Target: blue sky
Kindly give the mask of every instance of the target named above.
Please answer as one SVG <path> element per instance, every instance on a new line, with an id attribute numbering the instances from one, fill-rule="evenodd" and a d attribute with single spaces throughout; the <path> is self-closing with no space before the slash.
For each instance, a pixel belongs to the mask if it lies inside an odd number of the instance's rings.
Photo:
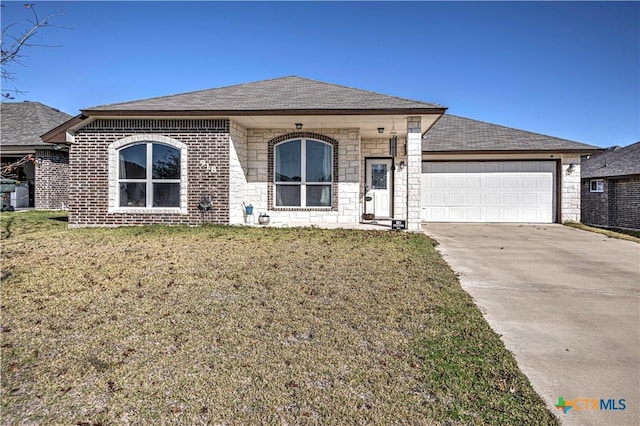
<path id="1" fill-rule="evenodd" d="M 28 47 L 21 65 L 10 68 L 18 76 L 13 82 L 2 82 L 4 89 L 17 88 L 28 93 L 16 96 L 15 101 L 36 100 L 74 115 L 85 107 L 293 75 L 440 104 L 453 114 L 601 146 L 626 145 L 640 140 L 640 2 L 171 2 L 34 2 L 39 16 L 63 12 L 51 22 L 69 29 L 44 28 L 34 42 L 60 47 Z M 15 31 L 25 29 L 30 14 L 20 2 L 2 2 L 2 29 L 13 22 Z"/>

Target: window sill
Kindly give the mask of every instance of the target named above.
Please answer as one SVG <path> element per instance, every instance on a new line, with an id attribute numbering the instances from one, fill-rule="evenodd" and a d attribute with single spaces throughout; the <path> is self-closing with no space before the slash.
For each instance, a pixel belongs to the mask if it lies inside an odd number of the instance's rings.
<path id="1" fill-rule="evenodd" d="M 187 209 L 177 208 L 145 208 L 123 207 L 119 207 L 117 208 L 111 208 L 108 210 L 108 214 L 176 214 L 187 215 Z"/>

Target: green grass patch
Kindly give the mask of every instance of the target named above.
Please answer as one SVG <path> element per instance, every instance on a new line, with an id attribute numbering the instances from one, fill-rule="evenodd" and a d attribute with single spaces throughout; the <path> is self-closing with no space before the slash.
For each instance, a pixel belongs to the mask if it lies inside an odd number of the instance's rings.
<path id="1" fill-rule="evenodd" d="M 615 229 L 608 229 L 589 226 L 581 223 L 575 222 L 564 222 L 563 224 L 570 227 L 604 235 L 608 237 L 613 238 L 631 241 L 638 243 L 640 243 L 640 231 L 629 230 Z"/>
<path id="2" fill-rule="evenodd" d="M 142 227 L 67 229 L 63 213 L 24 212 L 2 214 L 2 268 L 1 423 L 90 424 L 254 424 L 259 423 L 304 424 L 558 424 L 514 361 L 434 247 L 434 241 L 423 235 L 384 231 L 249 228 L 217 226 L 191 227 Z"/>

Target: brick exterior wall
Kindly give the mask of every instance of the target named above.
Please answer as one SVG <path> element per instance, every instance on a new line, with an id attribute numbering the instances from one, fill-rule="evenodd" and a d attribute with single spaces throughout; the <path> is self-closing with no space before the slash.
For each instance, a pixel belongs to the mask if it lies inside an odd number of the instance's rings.
<path id="1" fill-rule="evenodd" d="M 75 143 L 70 150 L 69 173 L 69 227 L 158 224 L 177 224 L 196 225 L 204 223 L 229 223 L 229 120 L 213 120 L 119 119 L 115 120 L 103 119 L 94 121 L 76 132 Z M 109 212 L 109 163 L 108 146 L 120 140 L 135 135 L 162 135 L 187 145 L 187 194 L 186 213 L 174 212 L 157 213 L 150 209 L 129 213 Z M 212 200 L 212 208 L 204 214 L 197 208 L 204 195 Z"/>
<path id="2" fill-rule="evenodd" d="M 34 182 L 35 199 L 34 203 L 36 209 L 47 210 L 66 209 L 68 205 L 69 154 L 64 151 L 45 149 L 37 149 L 35 153 L 36 158 L 42 158 L 42 164 L 35 168 L 35 184 Z"/>
<path id="3" fill-rule="evenodd" d="M 612 228 L 622 228 L 640 230 L 640 176 L 622 178 L 604 178 L 603 192 L 590 192 L 590 179 L 583 179 L 581 187 L 582 197 L 582 222 L 588 225 Z"/>

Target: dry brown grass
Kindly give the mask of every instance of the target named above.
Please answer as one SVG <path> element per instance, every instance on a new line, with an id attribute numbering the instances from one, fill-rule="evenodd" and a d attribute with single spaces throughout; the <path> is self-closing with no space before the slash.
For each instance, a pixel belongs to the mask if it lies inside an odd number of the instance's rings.
<path id="1" fill-rule="evenodd" d="M 564 222 L 563 224 L 570 227 L 583 230 L 592 232 L 604 235 L 610 238 L 620 239 L 640 243 L 640 231 L 633 230 L 611 229 L 599 228 L 586 225 L 581 223 L 568 221 L 570 222 Z"/>
<path id="2" fill-rule="evenodd" d="M 304 229 L 251 229 L 220 227 L 186 228 L 160 227 L 68 230 L 65 223 L 50 220 L 52 213 L 3 214 L 2 270 L 12 274 L 2 281 L 2 424 L 270 424 L 432 424 L 551 423 L 555 422 L 503 346 L 425 236 L 402 233 Z"/>

